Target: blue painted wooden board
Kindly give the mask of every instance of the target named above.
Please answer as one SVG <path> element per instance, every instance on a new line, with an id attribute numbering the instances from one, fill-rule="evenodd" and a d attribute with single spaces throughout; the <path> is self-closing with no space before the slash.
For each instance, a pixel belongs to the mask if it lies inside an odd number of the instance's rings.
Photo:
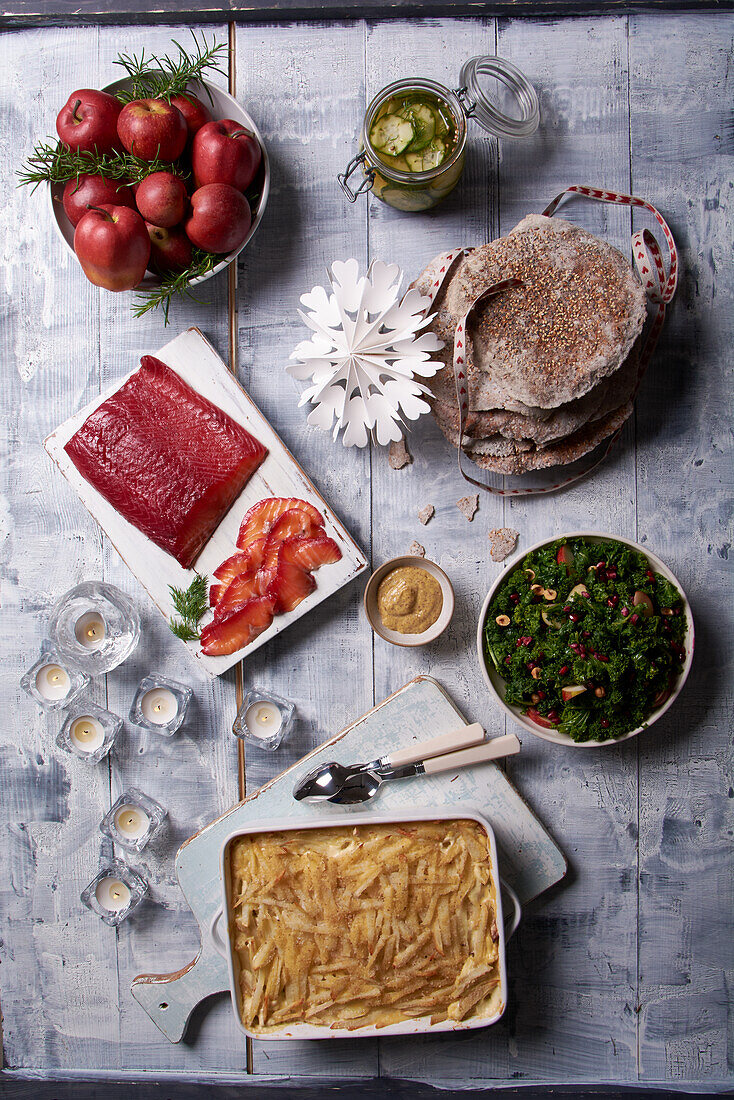
<path id="1" fill-rule="evenodd" d="M 342 763 L 373 759 L 400 748 L 458 728 L 466 721 L 441 685 L 429 676 L 418 676 L 378 706 L 188 840 L 177 853 L 176 866 L 179 883 L 202 931 L 202 949 L 193 963 L 173 975 L 141 975 L 134 980 L 131 993 L 170 1041 L 180 1041 L 193 1008 L 206 997 L 229 988 L 226 961 L 216 952 L 207 932 L 221 904 L 220 852 L 223 841 L 233 830 L 259 820 L 283 818 L 294 823 L 345 815 L 345 807 L 307 805 L 292 798 L 296 778 L 322 761 L 338 758 Z M 523 905 L 560 880 L 567 870 L 566 858 L 498 766 L 491 762 L 451 773 L 387 784 L 370 807 L 382 814 L 461 804 L 482 811 L 493 825 L 498 841 L 500 873 L 513 886 Z M 355 813 L 364 812 L 364 807 L 355 807 Z"/>

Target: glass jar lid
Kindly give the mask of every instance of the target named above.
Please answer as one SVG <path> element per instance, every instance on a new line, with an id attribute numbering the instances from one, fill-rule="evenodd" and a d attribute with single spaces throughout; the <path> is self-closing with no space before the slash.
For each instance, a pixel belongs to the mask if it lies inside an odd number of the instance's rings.
<path id="1" fill-rule="evenodd" d="M 519 68 L 508 60 L 495 56 L 478 56 L 467 61 L 462 67 L 460 74 L 461 88 L 458 95 L 467 112 L 487 131 L 499 137 L 526 137 L 532 135 L 538 128 L 540 116 L 538 96 L 534 88 Z M 492 96 L 480 86 L 480 77 L 495 79 L 507 89 L 517 105 L 519 114 L 506 114 Z"/>

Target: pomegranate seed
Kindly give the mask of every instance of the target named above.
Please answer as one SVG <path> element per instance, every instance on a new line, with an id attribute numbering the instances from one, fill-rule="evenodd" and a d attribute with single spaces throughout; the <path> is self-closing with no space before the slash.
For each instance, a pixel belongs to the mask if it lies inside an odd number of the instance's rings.
<path id="1" fill-rule="evenodd" d="M 552 710 L 548 712 L 547 718 L 552 722 L 558 721 L 558 714 L 556 710 Z"/>
<path id="2" fill-rule="evenodd" d="M 507 665 L 511 664 L 511 658 L 512 657 L 508 656 L 504 659 L 504 663 Z"/>
<path id="3" fill-rule="evenodd" d="M 607 663 L 608 663 L 609 659 L 608 657 L 602 654 L 598 653 L 594 655 L 596 656 L 596 658 L 602 662 Z"/>
<path id="4" fill-rule="evenodd" d="M 651 570 L 648 570 L 646 573 L 647 578 L 652 582 L 654 583 L 655 581 L 655 577 Z"/>
<path id="5" fill-rule="evenodd" d="M 526 637 L 520 638 L 523 645 L 527 647 L 531 646 L 533 641 L 532 637 Z"/>
<path id="6" fill-rule="evenodd" d="M 626 606 L 621 609 L 621 613 L 622 617 L 626 617 L 629 613 L 629 610 Z"/>
<path id="7" fill-rule="evenodd" d="M 567 665 L 563 665 L 559 671 L 559 675 L 563 675 L 567 674 L 569 670 L 569 666 Z"/>
<path id="8" fill-rule="evenodd" d="M 601 727 L 605 729 L 609 728 L 609 724 L 608 720 L 604 719 L 601 719 L 600 723 Z"/>
<path id="9" fill-rule="evenodd" d="M 586 590 L 581 593 L 581 594 L 583 598 L 590 599 L 590 593 Z"/>
<path id="10" fill-rule="evenodd" d="M 537 693 L 537 694 L 540 700 L 544 700 L 546 697 L 546 693 L 540 689 Z"/>
<path id="11" fill-rule="evenodd" d="M 570 605 L 564 606 L 563 613 L 568 614 L 572 611 Z"/>
<path id="12" fill-rule="evenodd" d="M 606 567 L 606 563 L 603 559 L 597 563 L 596 568 L 598 569 L 602 569 Z"/>
<path id="13" fill-rule="evenodd" d="M 582 635 L 584 638 L 588 638 L 592 636 L 591 635 L 589 631 L 583 631 Z"/>
<path id="14" fill-rule="evenodd" d="M 616 579 L 618 575 L 616 571 L 617 570 L 611 570 L 607 572 L 607 578 L 611 580 L 612 580 Z"/>
<path id="15" fill-rule="evenodd" d="M 586 651 L 582 646 L 579 651 L 579 655 L 581 659 L 586 659 L 587 655 Z"/>
<path id="16" fill-rule="evenodd" d="M 635 625 L 639 622 L 639 617 L 637 613 L 633 613 L 630 619 L 631 623 L 635 624 Z"/>
<path id="17" fill-rule="evenodd" d="M 520 599 L 520 597 L 518 593 L 511 593 L 510 596 L 510 600 L 514 603 L 518 603 Z"/>
<path id="18" fill-rule="evenodd" d="M 574 623 L 578 623 L 580 619 L 580 616 L 576 613 L 571 613 L 569 617 L 572 622 Z"/>
<path id="19" fill-rule="evenodd" d="M 532 662 L 527 662 L 526 665 L 527 670 L 531 672 L 535 666 Z"/>
<path id="20" fill-rule="evenodd" d="M 606 602 L 607 604 L 610 608 L 614 608 L 614 602 L 612 598 L 608 598 Z"/>

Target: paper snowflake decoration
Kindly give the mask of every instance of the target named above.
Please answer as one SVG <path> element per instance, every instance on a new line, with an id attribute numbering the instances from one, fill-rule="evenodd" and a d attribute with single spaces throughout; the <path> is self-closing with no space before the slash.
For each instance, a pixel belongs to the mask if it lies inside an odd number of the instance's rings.
<path id="1" fill-rule="evenodd" d="M 330 273 L 331 292 L 319 285 L 300 298 L 306 312 L 297 311 L 314 335 L 297 346 L 290 358 L 300 361 L 286 368 L 291 375 L 300 380 L 310 379 L 312 384 L 305 388 L 298 406 L 310 403 L 314 406 L 307 419 L 309 425 L 333 432 L 334 441 L 343 428 L 342 445 L 364 447 L 372 435 L 381 446 L 402 439 L 406 420 L 413 421 L 431 408 L 425 398 L 431 391 L 414 377 L 430 378 L 444 365 L 430 356 L 444 345 L 432 332 L 418 334 L 428 323 L 430 300 L 414 288 L 399 298 L 403 275 L 398 266 L 377 261 L 371 264 L 366 275 L 360 276 L 358 261 L 352 259 L 333 263 Z"/>

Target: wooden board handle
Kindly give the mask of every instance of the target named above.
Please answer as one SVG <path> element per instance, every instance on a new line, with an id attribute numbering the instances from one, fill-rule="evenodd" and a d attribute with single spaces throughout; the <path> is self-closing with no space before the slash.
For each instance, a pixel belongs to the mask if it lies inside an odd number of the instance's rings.
<path id="1" fill-rule="evenodd" d="M 425 774 L 429 775 L 462 768 L 466 766 L 496 759 L 519 752 L 521 746 L 516 734 L 508 734 L 494 739 L 481 745 L 461 751 L 441 756 L 425 761 Z"/>
<path id="2" fill-rule="evenodd" d="M 171 1042 L 176 1043 L 182 1039 L 192 1012 L 198 1003 L 213 993 L 229 990 L 229 980 L 226 961 L 207 944 L 196 958 L 180 971 L 171 974 L 155 975 L 143 974 L 134 978 L 131 988 L 132 995 L 159 1029 Z"/>
<path id="3" fill-rule="evenodd" d="M 389 761 L 392 766 L 397 767 L 429 759 L 454 750 L 464 749 L 482 743 L 486 734 L 483 728 L 479 723 L 473 723 L 434 738 L 426 742 L 416 743 L 389 755 Z"/>

